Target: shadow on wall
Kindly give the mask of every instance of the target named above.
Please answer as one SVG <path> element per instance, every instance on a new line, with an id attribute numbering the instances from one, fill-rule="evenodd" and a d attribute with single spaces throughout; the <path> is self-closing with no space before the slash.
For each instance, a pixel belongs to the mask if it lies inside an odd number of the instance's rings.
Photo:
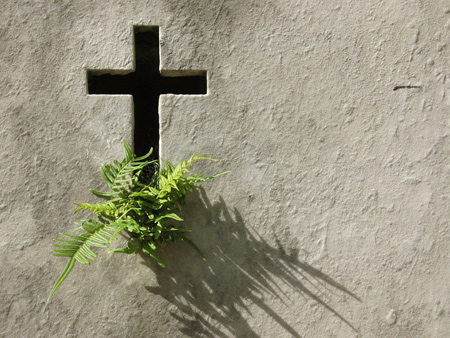
<path id="1" fill-rule="evenodd" d="M 208 258 L 204 263 L 190 248 L 185 252 L 167 249 L 161 256 L 167 267 L 163 269 L 158 267 L 144 256 L 146 265 L 155 272 L 160 287 L 146 286 L 149 292 L 159 295 L 178 308 L 170 314 L 182 324 L 181 330 L 184 335 L 192 337 L 259 337 L 245 320 L 246 315 L 251 316 L 249 305 L 257 306 L 282 327 L 293 337 L 300 337 L 298 332 L 268 305 L 274 298 L 289 306 L 289 297 L 286 293 L 299 292 L 309 297 L 331 312 L 356 331 L 354 326 L 331 307 L 317 294 L 325 290 L 331 293 L 330 286 L 360 301 L 358 297 L 344 287 L 316 269 L 298 260 L 298 250 L 288 255 L 281 246 L 272 247 L 253 231 L 247 229 L 238 211 L 234 209 L 231 215 L 222 199 L 212 206 L 201 189 L 200 196 L 195 197 L 188 203 L 192 210 L 204 210 L 212 218 L 206 220 L 208 225 L 199 229 L 193 224 L 193 234 L 202 234 L 193 238 Z M 207 242 L 211 246 L 206 249 Z"/>

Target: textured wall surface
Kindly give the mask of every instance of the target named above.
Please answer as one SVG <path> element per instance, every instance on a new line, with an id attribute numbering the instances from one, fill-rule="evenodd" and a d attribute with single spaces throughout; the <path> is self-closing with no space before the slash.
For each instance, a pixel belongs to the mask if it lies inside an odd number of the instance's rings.
<path id="1" fill-rule="evenodd" d="M 27 1 L 3 0 L 0 15 L 0 138 L 1 144 L 0 237 L 0 337 L 445 337 L 450 329 L 450 239 L 449 230 L 450 150 L 450 7 L 449 0 L 378 1 L 201 0 L 109 1 Z M 101 187 L 100 164 L 122 156 L 121 139 L 133 140 L 132 99 L 125 96 L 87 96 L 86 69 L 133 69 L 132 26 L 137 25 L 160 25 L 161 69 L 202 69 L 208 71 L 208 96 L 164 96 L 160 97 L 161 156 L 175 162 L 190 156 L 194 151 L 207 152 L 223 161 L 196 167 L 199 172 L 210 174 L 229 169 L 232 173 L 203 185 L 203 189 L 191 196 L 183 214 L 194 230 L 190 235 L 209 259 L 205 262 L 184 243 L 165 246 L 160 255 L 168 267 L 164 269 L 138 256 L 111 255 L 99 249 L 99 259 L 90 266 L 77 266 L 48 303 L 45 299 L 66 262 L 49 254 L 50 244 L 57 233 L 74 229 L 72 214 L 75 202 L 96 200 L 87 189 Z"/>

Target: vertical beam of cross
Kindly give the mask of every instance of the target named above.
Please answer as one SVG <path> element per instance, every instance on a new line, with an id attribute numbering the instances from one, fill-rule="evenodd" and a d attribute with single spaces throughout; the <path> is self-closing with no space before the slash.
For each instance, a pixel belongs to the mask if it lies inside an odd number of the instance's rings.
<path id="1" fill-rule="evenodd" d="M 195 95 L 207 93 L 206 71 L 197 71 L 195 76 L 179 76 L 187 73 L 192 75 L 192 71 L 176 71 L 176 77 L 161 76 L 159 69 L 159 26 L 134 26 L 135 48 L 135 71 L 124 75 L 113 75 L 114 70 L 87 70 L 88 82 L 88 94 L 132 95 L 134 102 L 134 152 L 139 156 L 146 154 L 150 147 L 154 148 L 153 159 L 158 159 L 159 132 L 159 116 L 158 111 L 159 95 L 164 94 L 170 94 Z"/>

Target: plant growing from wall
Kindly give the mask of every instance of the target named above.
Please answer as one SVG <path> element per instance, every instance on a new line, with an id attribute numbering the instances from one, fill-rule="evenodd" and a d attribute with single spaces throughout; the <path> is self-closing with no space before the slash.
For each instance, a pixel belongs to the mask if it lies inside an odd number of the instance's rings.
<path id="1" fill-rule="evenodd" d="M 73 214 L 81 210 L 86 210 L 96 215 L 96 219 L 84 219 L 77 223 L 80 234 L 59 233 L 64 237 L 54 239 L 57 243 L 51 244 L 57 248 L 52 250 L 54 256 L 69 257 L 67 264 L 51 290 L 49 300 L 74 267 L 75 263 L 90 264 L 97 256 L 91 247 L 107 247 L 121 232 L 127 240 L 127 246 L 122 248 L 109 251 L 115 253 L 137 254 L 141 252 L 152 257 L 161 266 L 165 267 L 157 253 L 157 249 L 161 244 L 178 240 L 184 241 L 192 247 L 205 259 L 198 247 L 184 235 L 190 231 L 182 226 L 174 226 L 172 221 L 183 221 L 177 213 L 180 209 L 180 205 L 184 204 L 187 192 L 196 188 L 198 183 L 220 176 L 226 172 L 208 177 L 200 175 L 186 175 L 190 166 L 195 162 L 201 160 L 214 160 L 195 154 L 187 161 L 182 161 L 175 167 L 169 162 L 163 160 L 161 167 L 157 160 L 148 161 L 153 149 L 146 156 L 138 157 L 132 153 L 124 140 L 125 158 L 120 162 L 116 160 L 112 163 L 101 166 L 101 175 L 110 189 L 106 192 L 91 190 L 92 193 L 107 200 L 96 204 L 86 203 L 77 203 L 78 207 Z"/>

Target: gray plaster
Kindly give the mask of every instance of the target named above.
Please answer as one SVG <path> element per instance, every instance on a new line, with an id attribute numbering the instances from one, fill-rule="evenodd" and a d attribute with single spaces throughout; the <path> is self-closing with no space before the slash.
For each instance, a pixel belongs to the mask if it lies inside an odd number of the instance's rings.
<path id="1" fill-rule="evenodd" d="M 422 1 L 242 1 L 220 0 L 198 1 L 21 1 L 3 0 L 0 15 L 0 121 L 1 159 L 0 220 L 3 234 L 0 239 L 0 337 L 445 337 L 450 329 L 449 239 L 450 133 L 450 3 L 446 0 Z M 160 98 L 161 156 L 175 162 L 201 151 L 222 159 L 220 163 L 196 166 L 205 175 L 231 169 L 233 173 L 203 185 L 203 190 L 191 196 L 184 216 L 194 229 L 191 235 L 209 259 L 205 263 L 184 243 L 166 246 L 160 254 L 168 266 L 165 270 L 137 256 L 109 255 L 102 251 L 94 265 L 76 267 L 48 304 L 47 295 L 66 262 L 49 255 L 50 244 L 58 232 L 72 230 L 74 202 L 95 200 L 87 189 L 101 187 L 100 164 L 122 156 L 120 140 L 132 141 L 132 99 L 126 96 L 86 96 L 86 69 L 132 69 L 133 65 L 132 24 L 161 26 L 161 68 L 168 70 L 208 70 L 208 96 L 164 96 Z"/>

